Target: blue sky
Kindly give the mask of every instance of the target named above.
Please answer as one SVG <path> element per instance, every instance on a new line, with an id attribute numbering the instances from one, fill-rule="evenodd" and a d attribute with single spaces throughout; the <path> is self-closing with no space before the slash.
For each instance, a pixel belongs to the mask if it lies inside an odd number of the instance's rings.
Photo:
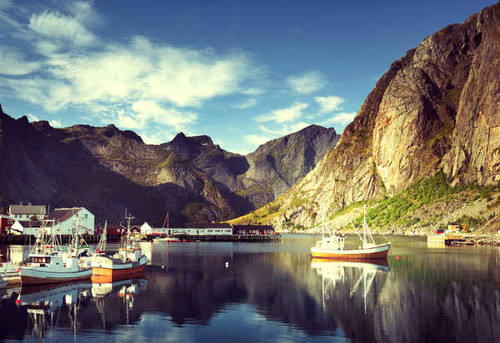
<path id="1" fill-rule="evenodd" d="M 140 134 L 147 143 L 156 144 L 169 141 L 181 130 L 188 135 L 207 134 L 225 150 L 247 154 L 267 141 L 298 130 L 310 124 L 334 127 L 339 134 L 352 119 L 380 76 L 399 58 L 425 38 L 449 24 L 461 22 L 495 1 L 474 0 L 368 1 L 236 1 L 127 1 L 123 0 L 67 1 L 54 0 L 40 1 L 0 0 L 0 101 L 5 112 L 15 117 L 27 115 L 31 121 L 48 120 L 55 128 L 81 124 L 104 126 L 112 123 L 122 129 L 130 129 Z"/>

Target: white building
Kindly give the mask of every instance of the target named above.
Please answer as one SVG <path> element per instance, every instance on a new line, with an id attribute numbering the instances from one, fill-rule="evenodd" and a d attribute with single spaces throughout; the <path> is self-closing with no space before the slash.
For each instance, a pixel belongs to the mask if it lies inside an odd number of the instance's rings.
<path id="1" fill-rule="evenodd" d="M 16 220 L 9 230 L 9 233 L 16 235 L 34 235 L 38 236 L 40 234 L 41 228 L 41 222 L 37 221 L 21 220 Z"/>
<path id="2" fill-rule="evenodd" d="M 53 210 L 48 216 L 48 220 L 52 221 L 47 224 L 48 233 L 52 233 L 53 229 L 55 234 L 66 235 L 70 235 L 75 233 L 75 229 L 78 224 L 78 234 L 85 234 L 94 235 L 95 231 L 95 218 L 93 214 L 83 207 L 76 207 L 74 208 L 61 208 Z"/>
<path id="3" fill-rule="evenodd" d="M 30 205 L 32 204 L 25 205 L 19 204 L 21 205 L 9 205 L 9 216 L 17 220 L 21 221 L 25 221 L 30 220 L 35 218 L 38 220 L 42 220 L 47 214 L 47 209 L 45 205 Z"/>
<path id="4" fill-rule="evenodd" d="M 146 222 L 145 222 L 141 225 L 140 229 L 140 233 L 144 235 L 158 235 L 167 234 L 169 233 L 169 229 L 167 228 L 153 228 Z"/>

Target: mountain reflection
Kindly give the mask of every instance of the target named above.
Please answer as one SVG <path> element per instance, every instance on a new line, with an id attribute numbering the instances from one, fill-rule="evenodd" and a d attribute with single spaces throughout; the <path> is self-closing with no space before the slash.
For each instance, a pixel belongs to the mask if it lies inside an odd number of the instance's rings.
<path id="1" fill-rule="evenodd" d="M 463 341 L 494 341 L 500 334 L 499 256 L 497 252 L 488 255 L 448 254 L 446 259 L 442 259 L 439 251 L 389 263 L 349 262 L 311 259 L 308 253 L 280 252 L 213 252 L 195 251 L 181 252 L 164 249 L 152 252 L 153 265 L 146 267 L 143 278 L 106 283 L 85 282 L 47 287 L 26 287 L 4 291 L 0 307 L 0 338 L 46 337 L 49 331 L 64 328 L 69 332 L 91 332 L 111 333 L 123 326 L 140 325 L 141 318 L 149 314 L 158 314 L 179 328 L 190 329 L 188 324 L 211 325 L 214 318 L 226 315 L 230 309 L 249 309 L 267 321 L 289 326 L 310 336 L 338 336 L 360 342 Z M 241 324 L 248 338 L 253 334 L 245 324 Z M 232 304 L 244 304 L 249 306 L 236 307 Z"/>

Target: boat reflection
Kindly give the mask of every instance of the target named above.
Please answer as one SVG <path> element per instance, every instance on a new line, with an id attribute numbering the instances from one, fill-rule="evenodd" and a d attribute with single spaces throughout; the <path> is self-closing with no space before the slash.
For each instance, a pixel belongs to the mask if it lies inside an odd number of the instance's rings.
<path id="1" fill-rule="evenodd" d="M 126 279 L 111 282 L 107 279 L 95 279 L 91 282 L 83 282 L 57 285 L 22 286 L 16 301 L 17 307 L 26 311 L 29 322 L 26 332 L 32 336 L 41 339 L 45 337 L 48 332 L 56 332 L 63 328 L 70 328 L 76 337 L 77 332 L 86 328 L 98 327 L 99 318 L 92 314 L 100 314 L 101 326 L 105 329 L 109 327 L 114 329 L 117 313 L 124 314 L 117 316 L 124 319 L 117 321 L 130 325 L 130 313 L 134 305 L 134 297 L 146 288 L 148 281 L 140 274 L 140 278 Z M 111 325 L 106 325 L 106 308 L 108 308 L 108 314 L 112 319 Z M 79 321 L 79 316 L 86 318 L 85 322 Z"/>
<path id="2" fill-rule="evenodd" d="M 21 288 L 20 293 L 16 301 L 16 305 L 25 307 L 30 321 L 31 335 L 36 337 L 43 338 L 48 330 L 56 329 L 60 324 L 59 320 L 62 311 L 67 312 L 67 317 L 70 322 L 64 325 L 71 327 L 76 335 L 79 324 L 77 316 L 81 303 L 90 298 L 91 282 L 80 282 L 78 283 L 38 286 L 25 286 Z"/>
<path id="3" fill-rule="evenodd" d="M 353 298 L 357 295 L 361 295 L 363 299 L 365 314 L 367 311 L 367 297 L 370 292 L 372 285 L 379 274 L 388 273 L 390 270 L 386 260 L 369 262 L 343 261 L 323 259 L 312 259 L 311 266 L 322 278 L 322 304 L 325 309 L 329 294 L 340 284 L 348 287 L 349 291 L 349 298 Z"/>
<path id="4" fill-rule="evenodd" d="M 130 312 L 134 306 L 134 297 L 145 290 L 148 281 L 141 273 L 134 278 L 116 280 L 116 278 L 112 280 L 109 276 L 100 276 L 96 275 L 92 277 L 92 294 L 95 305 L 100 317 L 102 330 L 104 331 L 108 328 L 109 320 L 107 317 L 111 312 L 111 316 L 114 320 L 118 309 L 119 313 L 124 308 L 125 325 L 130 325 Z M 117 304 L 112 298 L 121 298 L 121 303 Z"/>

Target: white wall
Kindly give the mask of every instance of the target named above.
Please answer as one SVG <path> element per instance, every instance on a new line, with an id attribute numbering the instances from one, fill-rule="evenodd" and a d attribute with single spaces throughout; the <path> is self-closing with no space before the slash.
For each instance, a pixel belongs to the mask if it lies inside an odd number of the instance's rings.
<path id="1" fill-rule="evenodd" d="M 83 234 L 87 233 L 92 236 L 95 232 L 95 216 L 86 209 L 82 208 L 74 215 L 65 221 L 57 224 L 52 227 L 50 223 L 48 226 L 48 231 L 51 235 L 53 228 L 55 234 L 66 235 L 71 235 L 74 231 L 75 226 L 77 222 L 76 219 L 78 216 L 78 233 Z"/>

